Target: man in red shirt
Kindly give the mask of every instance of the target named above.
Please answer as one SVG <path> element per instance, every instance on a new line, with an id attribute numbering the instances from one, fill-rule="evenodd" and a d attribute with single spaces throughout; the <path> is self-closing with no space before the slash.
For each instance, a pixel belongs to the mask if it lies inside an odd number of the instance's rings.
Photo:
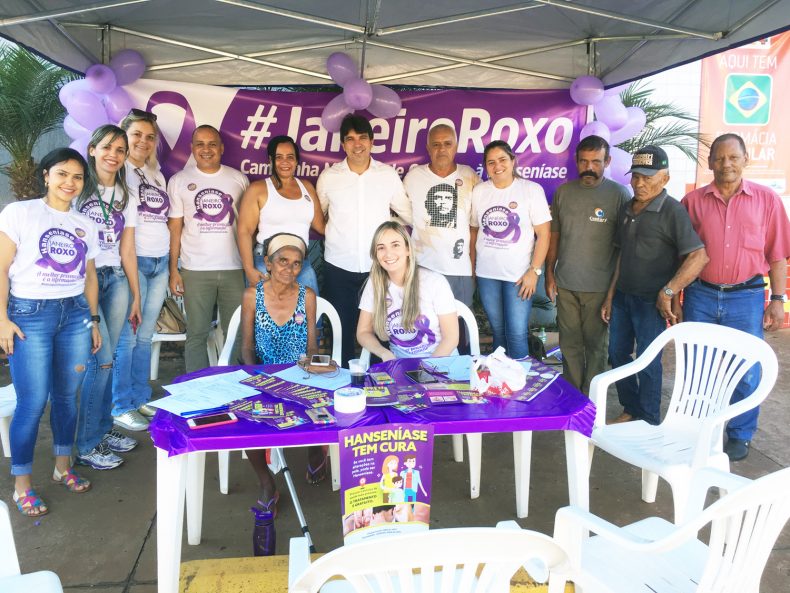
<path id="1" fill-rule="evenodd" d="M 694 228 L 703 241 L 710 260 L 700 274 L 699 279 L 687 287 L 684 293 L 683 317 L 688 321 L 703 321 L 732 327 L 762 338 L 763 330 L 772 331 L 781 328 L 784 318 L 787 258 L 790 254 L 790 224 L 781 199 L 771 188 L 743 179 L 742 174 L 750 159 L 742 138 L 735 134 L 725 134 L 716 138 L 711 147 L 708 164 L 714 176 L 713 182 L 686 195 L 682 201 L 689 213 Z M 750 442 L 757 427 L 759 408 L 731 419 L 727 427 L 728 442 L 723 448 L 733 462 L 748 456 Z M 749 370 L 732 395 L 731 404 L 740 401 L 752 393 L 759 381 L 760 369 L 756 366 Z M 771 294 L 769 305 L 764 308 L 764 276 L 767 272 L 770 278 Z"/>

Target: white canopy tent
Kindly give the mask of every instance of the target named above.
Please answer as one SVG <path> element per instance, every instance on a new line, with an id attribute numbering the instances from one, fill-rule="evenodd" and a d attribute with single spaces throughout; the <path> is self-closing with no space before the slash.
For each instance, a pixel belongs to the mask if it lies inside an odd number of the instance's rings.
<path id="1" fill-rule="evenodd" d="M 409 85 L 490 88 L 563 88 L 579 75 L 593 73 L 610 87 L 790 28 L 790 0 L 532 0 L 519 2 L 467 0 L 270 0 L 266 3 L 248 0 L 108 0 L 88 3 L 71 0 L 4 0 L 0 9 L 0 34 L 80 73 L 93 63 L 108 61 L 116 51 L 128 48 L 140 51 L 149 66 L 144 77 L 222 85 L 285 85 L 332 84 L 325 70 L 326 57 L 334 51 L 346 51 L 364 65 L 364 76 L 371 82 Z"/>

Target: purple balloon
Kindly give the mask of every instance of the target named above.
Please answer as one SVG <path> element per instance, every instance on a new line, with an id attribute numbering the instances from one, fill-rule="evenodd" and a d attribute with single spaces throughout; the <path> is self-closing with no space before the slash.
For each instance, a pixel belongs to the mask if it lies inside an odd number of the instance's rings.
<path id="1" fill-rule="evenodd" d="M 342 87 L 350 80 L 358 76 L 357 72 L 357 68 L 352 58 L 343 52 L 334 52 L 327 58 L 327 72 L 338 85 Z"/>
<path id="2" fill-rule="evenodd" d="M 345 82 L 343 94 L 347 105 L 354 109 L 365 109 L 370 105 L 373 95 L 371 85 L 366 81 L 360 78 L 356 78 Z"/>
<path id="3" fill-rule="evenodd" d="M 135 50 L 125 49 L 115 54 L 110 61 L 110 66 L 115 75 L 118 85 L 127 85 L 139 79 L 146 70 L 146 64 L 141 54 Z"/>
<path id="4" fill-rule="evenodd" d="M 78 90 L 73 94 L 69 111 L 69 115 L 79 124 L 89 130 L 93 130 L 102 125 L 110 122 L 101 100 L 96 95 L 88 91 L 82 90 Z"/>
<path id="5" fill-rule="evenodd" d="M 104 103 L 107 113 L 111 121 L 118 122 L 125 117 L 133 106 L 132 100 L 126 90 L 119 86 L 106 96 Z"/>
<path id="6" fill-rule="evenodd" d="M 90 134 L 76 138 L 72 141 L 69 147 L 79 152 L 83 157 L 87 159 L 88 148 L 88 144 L 90 139 Z"/>
<path id="7" fill-rule="evenodd" d="M 396 116 L 399 112 L 402 106 L 401 99 L 395 91 L 383 85 L 372 85 L 372 98 L 367 110 L 373 115 L 384 119 L 388 119 Z"/>
<path id="8" fill-rule="evenodd" d="M 596 118 L 606 124 L 612 132 L 624 126 L 628 119 L 628 115 L 625 107 L 618 96 L 603 97 L 594 107 Z"/>
<path id="9" fill-rule="evenodd" d="M 59 91 L 59 99 L 62 105 L 68 110 L 70 106 L 70 103 L 75 92 L 81 90 L 89 90 L 88 84 L 85 79 L 77 79 L 69 82 L 61 87 Z"/>
<path id="10" fill-rule="evenodd" d="M 637 135 L 645 127 L 646 121 L 646 114 L 641 108 L 634 106 L 626 108 L 627 116 L 627 121 L 623 126 L 611 134 L 611 144 L 618 144 L 627 140 Z"/>
<path id="11" fill-rule="evenodd" d="M 615 181 L 624 185 L 630 185 L 630 175 L 628 172 L 631 166 L 632 158 L 630 154 L 615 146 L 610 147 L 611 160 L 609 166 L 606 170 L 606 176 Z"/>
<path id="12" fill-rule="evenodd" d="M 112 91 L 116 86 L 116 78 L 114 73 L 111 68 L 102 64 L 96 64 L 89 67 L 85 73 L 85 78 L 91 91 L 98 94 L 106 94 Z"/>
<path id="13" fill-rule="evenodd" d="M 589 136 L 594 135 L 600 137 L 609 142 L 610 138 L 610 130 L 603 122 L 597 121 L 591 121 L 582 128 L 579 139 L 581 140 Z"/>
<path id="14" fill-rule="evenodd" d="M 328 131 L 333 133 L 339 131 L 343 118 L 348 114 L 353 112 L 354 110 L 346 104 L 343 93 L 333 98 L 325 107 L 322 112 L 321 119 L 323 127 Z"/>
<path id="15" fill-rule="evenodd" d="M 580 105 L 594 105 L 603 98 L 604 94 L 603 82 L 596 77 L 587 75 L 576 78 L 572 83 L 570 89 L 570 95 L 573 101 Z"/>
<path id="16" fill-rule="evenodd" d="M 83 136 L 86 136 L 90 134 L 90 130 L 84 127 L 75 121 L 73 117 L 68 115 L 64 118 L 63 127 L 65 132 L 71 139 L 77 139 Z"/>

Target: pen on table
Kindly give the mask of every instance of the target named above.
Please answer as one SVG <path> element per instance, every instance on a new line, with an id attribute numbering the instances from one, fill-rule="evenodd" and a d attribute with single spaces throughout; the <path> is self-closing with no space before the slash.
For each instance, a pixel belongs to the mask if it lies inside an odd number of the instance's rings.
<path id="1" fill-rule="evenodd" d="M 182 417 L 187 418 L 214 413 L 219 413 L 224 412 L 228 410 L 228 406 L 220 406 L 218 407 L 191 411 L 180 414 Z"/>

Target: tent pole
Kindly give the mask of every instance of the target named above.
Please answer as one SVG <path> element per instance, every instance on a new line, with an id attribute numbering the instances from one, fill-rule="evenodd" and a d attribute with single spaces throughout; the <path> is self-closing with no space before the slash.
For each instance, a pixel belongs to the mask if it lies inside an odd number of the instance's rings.
<path id="1" fill-rule="evenodd" d="M 60 17 L 107 9 L 150 1 L 151 0 L 119 0 L 111 2 L 102 2 L 76 7 L 45 11 L 38 12 L 33 15 L 27 15 L 0 19 L 0 27 L 19 25 L 44 20 L 56 19 Z"/>
<path id="2" fill-rule="evenodd" d="M 294 19 L 322 25 L 355 33 L 362 34 L 366 32 L 364 27 L 331 19 L 328 19 L 258 3 L 241 0 L 214 0 L 217 2 L 228 4 L 240 7 Z"/>
<path id="3" fill-rule="evenodd" d="M 488 9 L 440 18 L 410 23 L 383 28 L 375 31 L 375 36 L 382 36 L 406 32 L 431 27 L 452 24 L 459 22 L 517 12 L 537 8 L 543 8 L 539 5 L 530 3 L 522 3 L 505 6 L 500 8 Z"/>
<path id="4" fill-rule="evenodd" d="M 752 20 L 779 2 L 781 0 L 769 0 L 739 21 L 732 26 L 729 31 L 727 31 L 725 36 L 729 36 L 747 24 Z"/>

